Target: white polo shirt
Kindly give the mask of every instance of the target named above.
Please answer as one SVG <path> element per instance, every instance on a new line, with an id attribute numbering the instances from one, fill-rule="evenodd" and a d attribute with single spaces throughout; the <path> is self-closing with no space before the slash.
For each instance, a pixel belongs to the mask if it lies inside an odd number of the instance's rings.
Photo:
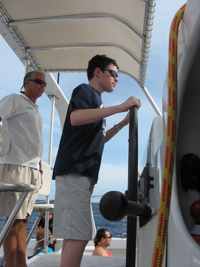
<path id="1" fill-rule="evenodd" d="M 9 164 L 27 166 L 38 169 L 39 167 L 39 162 L 41 159 L 43 151 L 42 130 L 43 123 L 40 115 L 38 110 L 38 106 L 23 94 L 19 95 L 15 94 L 11 94 L 3 98 L 0 102 L 0 116 L 2 120 L 3 127 L 8 131 L 10 138 L 11 142 L 11 146 L 8 154 L 3 157 L 0 157 L 0 164 Z"/>

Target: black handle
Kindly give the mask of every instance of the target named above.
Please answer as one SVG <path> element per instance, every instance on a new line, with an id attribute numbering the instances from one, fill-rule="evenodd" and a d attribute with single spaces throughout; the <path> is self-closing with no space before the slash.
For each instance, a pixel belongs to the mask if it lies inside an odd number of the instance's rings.
<path id="1" fill-rule="evenodd" d="M 130 108 L 129 135 L 129 145 L 128 178 L 128 186 L 127 197 L 128 201 L 132 201 L 137 202 L 137 183 L 138 177 L 137 179 L 138 171 L 138 125 L 137 106 L 134 106 Z M 128 216 L 127 221 L 127 240 L 126 261 L 126 267 L 135 267 L 136 251 L 137 228 L 137 218 Z"/>

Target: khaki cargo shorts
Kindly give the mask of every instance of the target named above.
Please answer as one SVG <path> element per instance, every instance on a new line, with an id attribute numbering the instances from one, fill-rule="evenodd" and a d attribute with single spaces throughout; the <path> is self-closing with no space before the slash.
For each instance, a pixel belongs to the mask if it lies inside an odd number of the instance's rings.
<path id="1" fill-rule="evenodd" d="M 56 179 L 56 191 L 54 207 L 53 236 L 57 238 L 69 239 L 76 240 L 92 240 L 95 234 L 95 227 L 93 215 L 91 205 L 91 197 L 94 187 L 94 183 L 92 179 L 87 177 L 82 176 L 79 174 L 67 174 L 69 175 L 57 176 Z"/>

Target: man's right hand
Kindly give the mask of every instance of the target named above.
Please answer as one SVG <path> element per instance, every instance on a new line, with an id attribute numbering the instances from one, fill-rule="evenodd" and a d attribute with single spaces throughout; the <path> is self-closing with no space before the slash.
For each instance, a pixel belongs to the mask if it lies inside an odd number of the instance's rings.
<path id="1" fill-rule="evenodd" d="M 138 110 L 141 106 L 141 103 L 139 99 L 138 99 L 133 96 L 132 96 L 130 97 L 126 100 L 126 101 L 121 104 L 122 108 L 122 113 L 124 110 L 124 112 L 129 110 L 132 106 L 137 106 Z"/>

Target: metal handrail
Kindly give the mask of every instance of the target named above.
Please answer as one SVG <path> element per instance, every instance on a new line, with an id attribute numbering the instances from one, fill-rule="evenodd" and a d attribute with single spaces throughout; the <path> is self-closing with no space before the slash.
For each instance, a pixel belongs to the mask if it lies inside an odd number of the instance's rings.
<path id="1" fill-rule="evenodd" d="M 35 186 L 27 184 L 22 183 L 20 184 L 16 184 L 6 183 L 0 182 L 0 191 L 5 192 L 22 192 L 22 193 L 19 199 L 11 213 L 0 235 L 0 246 L 1 246 L 5 239 L 9 231 L 12 226 L 17 215 L 21 207 L 29 192 L 33 191 L 35 190 Z"/>
<path id="2" fill-rule="evenodd" d="M 35 221 L 31 229 L 31 231 L 30 231 L 26 240 L 26 245 L 27 247 L 30 240 L 33 235 L 33 234 L 39 223 L 44 214 L 44 213 L 43 209 L 42 211 L 40 211 L 39 215 Z"/>

